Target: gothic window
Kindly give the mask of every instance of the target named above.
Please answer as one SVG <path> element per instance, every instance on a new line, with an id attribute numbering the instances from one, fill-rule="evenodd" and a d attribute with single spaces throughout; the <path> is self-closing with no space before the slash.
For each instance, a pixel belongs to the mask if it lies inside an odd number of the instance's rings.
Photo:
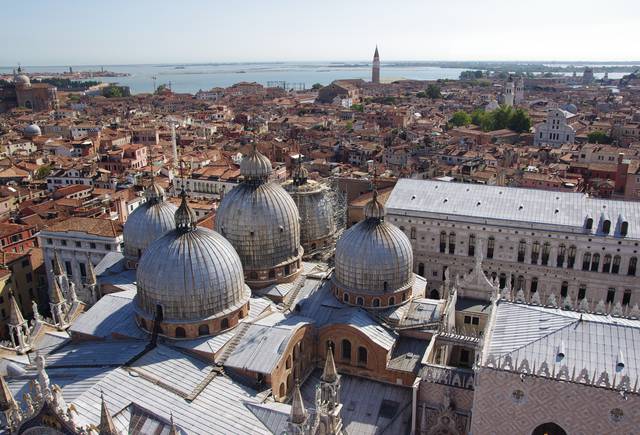
<path id="1" fill-rule="evenodd" d="M 367 364 L 368 356 L 368 352 L 366 348 L 362 346 L 358 348 L 358 364 L 366 366 Z"/>
<path id="2" fill-rule="evenodd" d="M 469 236 L 468 255 L 469 256 L 474 256 L 475 254 L 475 236 L 476 235 L 472 234 Z"/>
<path id="3" fill-rule="evenodd" d="M 568 283 L 567 281 L 563 281 L 561 285 L 560 292 L 560 293 L 563 298 L 566 298 L 568 294 Z"/>
<path id="4" fill-rule="evenodd" d="M 604 234 L 609 234 L 611 225 L 611 221 L 609 220 L 605 220 L 603 223 L 602 230 Z"/>
<path id="5" fill-rule="evenodd" d="M 521 276 L 518 276 L 516 283 L 516 290 L 524 289 L 524 276 L 520 275 Z"/>
<path id="6" fill-rule="evenodd" d="M 343 292 L 343 302 L 348 303 L 349 303 L 349 294 L 345 292 L 344 294 Z"/>
<path id="7" fill-rule="evenodd" d="M 616 289 L 614 288 L 609 288 L 607 292 L 606 303 L 610 304 L 614 302 L 615 298 Z"/>
<path id="8" fill-rule="evenodd" d="M 568 256 L 568 263 L 567 267 L 569 268 L 573 268 L 575 263 L 576 253 L 576 248 L 575 246 L 571 246 L 569 247 Z"/>
<path id="9" fill-rule="evenodd" d="M 495 242 L 495 238 L 492 236 L 488 238 L 487 249 L 487 258 L 489 259 L 493 259 L 494 255 Z"/>
<path id="10" fill-rule="evenodd" d="M 596 272 L 598 271 L 600 259 L 600 255 L 596 253 L 596 254 L 593 255 L 591 263 L 591 271 Z"/>
<path id="11" fill-rule="evenodd" d="M 631 257 L 629 261 L 628 270 L 627 274 L 630 276 L 635 276 L 637 267 L 637 257 Z"/>
<path id="12" fill-rule="evenodd" d="M 445 253 L 446 249 L 446 236 L 447 238 L 446 232 L 442 231 L 440 235 L 440 245 L 439 247 L 440 253 Z"/>
<path id="13" fill-rule="evenodd" d="M 583 255 L 583 259 L 582 270 L 584 271 L 588 271 L 590 267 L 591 259 L 591 254 L 588 252 Z"/>
<path id="14" fill-rule="evenodd" d="M 611 269 L 611 262 L 612 258 L 610 254 L 606 254 L 604 257 L 603 262 L 603 267 L 602 272 L 605 273 L 610 273 Z"/>
<path id="15" fill-rule="evenodd" d="M 620 235 L 624 237 L 625 236 L 628 234 L 628 225 L 629 225 L 627 221 L 623 221 L 621 224 L 620 229 Z"/>
<path id="16" fill-rule="evenodd" d="M 533 277 L 531 282 L 530 293 L 534 293 L 537 292 L 538 286 L 538 279 L 537 277 Z"/>
<path id="17" fill-rule="evenodd" d="M 586 285 L 582 284 L 581 284 L 578 290 L 578 299 L 579 301 L 585 298 L 587 289 L 586 290 Z"/>
<path id="18" fill-rule="evenodd" d="M 550 253 L 550 244 L 546 241 L 543 245 L 542 251 L 541 260 L 542 265 L 547 266 L 548 264 L 549 257 Z"/>
<path id="19" fill-rule="evenodd" d="M 364 299 L 362 297 L 358 296 L 356 299 L 356 304 L 360 306 L 363 306 L 364 304 Z"/>
<path id="20" fill-rule="evenodd" d="M 623 294 L 622 305 L 627 306 L 630 304 L 631 295 L 631 291 L 630 289 L 626 289 Z"/>
<path id="21" fill-rule="evenodd" d="M 566 247 L 564 244 L 560 244 L 558 248 L 558 252 L 557 259 L 556 263 L 557 267 L 563 267 L 564 262 L 566 253 Z"/>
<path id="22" fill-rule="evenodd" d="M 585 228 L 589 230 L 591 230 L 593 226 L 593 218 L 590 218 L 590 217 L 586 219 Z"/>
<path id="23" fill-rule="evenodd" d="M 526 241 L 524 240 L 520 240 L 518 247 L 518 252 L 517 261 L 522 263 L 523 262 L 524 262 L 526 250 Z"/>
<path id="24" fill-rule="evenodd" d="M 540 243 L 536 241 L 537 242 L 534 242 L 532 246 L 531 259 L 531 264 L 538 264 L 538 260 L 540 252 Z"/>
<path id="25" fill-rule="evenodd" d="M 454 232 L 451 232 L 449 235 L 449 254 L 455 254 L 456 240 L 456 236 Z"/>
<path id="26" fill-rule="evenodd" d="M 613 259 L 612 269 L 611 273 L 616 274 L 618 274 L 620 270 L 620 266 L 621 258 L 619 255 L 615 255 Z"/>
<path id="27" fill-rule="evenodd" d="M 342 359 L 351 361 L 351 344 L 349 340 L 345 339 L 343 339 L 341 345 L 341 351 Z"/>

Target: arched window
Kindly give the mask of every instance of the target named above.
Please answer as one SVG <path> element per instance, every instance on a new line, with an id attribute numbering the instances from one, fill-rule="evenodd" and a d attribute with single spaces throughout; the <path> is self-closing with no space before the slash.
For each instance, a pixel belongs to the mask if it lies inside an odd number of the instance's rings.
<path id="1" fill-rule="evenodd" d="M 273 269 L 269 271 L 268 276 L 269 279 L 274 279 L 276 275 L 275 269 L 274 271 Z"/>
<path id="2" fill-rule="evenodd" d="M 388 301 L 390 301 L 387 303 L 391 306 L 395 305 L 395 297 L 390 297 Z"/>
<path id="3" fill-rule="evenodd" d="M 446 249 L 446 240 L 447 236 L 445 231 L 442 231 L 440 234 L 440 242 L 439 249 L 440 253 L 445 253 Z"/>
<path id="4" fill-rule="evenodd" d="M 424 276 L 425 270 L 424 272 L 425 267 L 424 263 L 419 263 L 418 266 L 418 274 L 423 277 L 425 277 Z"/>
<path id="5" fill-rule="evenodd" d="M 620 270 L 620 266 L 621 258 L 619 255 L 615 255 L 613 259 L 612 269 L 611 273 L 616 274 L 618 274 Z"/>
<path id="6" fill-rule="evenodd" d="M 343 292 L 343 300 L 345 303 L 349 303 L 349 294 L 345 292 L 344 294 Z"/>
<path id="7" fill-rule="evenodd" d="M 568 256 L 568 262 L 567 267 L 569 268 L 573 268 L 575 264 L 576 254 L 576 247 L 572 245 L 572 246 L 569 247 Z"/>
<path id="8" fill-rule="evenodd" d="M 534 242 L 532 246 L 531 259 L 531 264 L 538 264 L 538 260 L 540 252 L 540 243 L 536 241 L 537 242 Z"/>
<path id="9" fill-rule="evenodd" d="M 368 352 L 366 348 L 361 346 L 358 349 L 358 364 L 366 366 L 367 364 L 368 356 Z"/>
<path id="10" fill-rule="evenodd" d="M 415 227 L 411 227 L 410 232 L 410 238 L 412 239 L 416 239 L 416 229 Z"/>
<path id="11" fill-rule="evenodd" d="M 538 279 L 539 278 L 535 277 L 531 279 L 530 293 L 534 293 L 537 292 L 538 286 Z"/>
<path id="12" fill-rule="evenodd" d="M 290 265 L 285 265 L 284 268 L 284 275 L 287 276 L 290 274 Z"/>
<path id="13" fill-rule="evenodd" d="M 591 259 L 591 253 L 587 252 L 583 255 L 583 259 L 582 270 L 584 271 L 588 271 L 590 267 Z"/>
<path id="14" fill-rule="evenodd" d="M 209 332 L 209 327 L 207 324 L 203 324 L 198 327 L 198 335 L 200 336 L 209 335 L 210 331 Z"/>
<path id="15" fill-rule="evenodd" d="M 186 337 L 186 333 L 184 328 L 180 327 L 177 327 L 175 330 L 175 337 L 178 338 L 182 338 Z"/>
<path id="16" fill-rule="evenodd" d="M 517 279 L 515 289 L 517 291 L 522 289 L 524 292 L 524 276 L 520 275 Z"/>
<path id="17" fill-rule="evenodd" d="M 430 298 L 433 299 L 440 299 L 439 291 L 436 289 L 432 289 L 430 293 Z"/>
<path id="18" fill-rule="evenodd" d="M 563 298 L 566 298 L 568 294 L 568 283 L 567 281 L 563 281 L 561 285 L 560 292 L 560 293 Z"/>
<path id="19" fill-rule="evenodd" d="M 628 227 L 629 225 L 627 221 L 623 221 L 621 224 L 620 229 L 620 235 L 624 237 L 625 236 L 628 234 Z"/>
<path id="20" fill-rule="evenodd" d="M 379 307 L 380 305 L 380 299 L 378 298 L 374 298 L 372 302 L 373 307 Z"/>
<path id="21" fill-rule="evenodd" d="M 518 252 L 517 261 L 522 263 L 525 259 L 526 247 L 526 241 L 524 240 L 520 240 L 518 247 Z"/>
<path id="22" fill-rule="evenodd" d="M 476 238 L 474 234 L 472 234 L 469 236 L 468 255 L 469 256 L 474 256 L 475 254 L 475 244 L 476 244 L 475 240 Z"/>
<path id="23" fill-rule="evenodd" d="M 587 230 L 591 230 L 593 227 L 593 218 L 589 217 L 590 218 L 587 218 L 585 223 L 585 227 Z"/>
<path id="24" fill-rule="evenodd" d="M 550 252 L 550 245 L 547 241 L 543 244 L 542 251 L 541 260 L 541 264 L 545 266 L 549 264 L 548 263 Z"/>
<path id="25" fill-rule="evenodd" d="M 453 232 L 452 231 L 449 235 L 449 254 L 455 254 L 456 242 L 456 234 Z"/>
<path id="26" fill-rule="evenodd" d="M 342 359 L 351 361 L 351 344 L 349 340 L 345 339 L 343 339 L 341 343 L 341 353 Z"/>
<path id="27" fill-rule="evenodd" d="M 499 284 L 500 288 L 505 288 L 506 284 L 506 275 L 505 273 L 501 273 L 499 276 Z"/>
<path id="28" fill-rule="evenodd" d="M 603 222 L 602 229 L 603 233 L 605 234 L 609 234 L 611 227 L 611 222 L 610 220 L 606 220 Z"/>
<path id="29" fill-rule="evenodd" d="M 566 254 L 566 247 L 564 244 L 560 244 L 558 248 L 558 252 L 556 262 L 556 266 L 559 267 L 563 267 Z"/>
<path id="30" fill-rule="evenodd" d="M 364 304 L 364 299 L 362 297 L 358 296 L 356 300 L 356 304 L 359 306 L 363 306 Z"/>
<path id="31" fill-rule="evenodd" d="M 585 284 L 581 284 L 579 287 L 578 292 L 578 299 L 579 301 L 586 298 L 586 293 L 587 289 Z"/>
<path id="32" fill-rule="evenodd" d="M 489 259 L 493 259 L 494 255 L 495 242 L 495 238 L 492 236 L 488 238 L 487 247 L 487 258 Z"/>
<path id="33" fill-rule="evenodd" d="M 229 327 L 229 322 L 228 318 L 223 318 L 221 322 L 221 329 L 228 329 Z"/>
<path id="34" fill-rule="evenodd" d="M 635 276 L 636 275 L 637 263 L 637 257 L 631 257 L 629 260 L 627 275 L 631 276 Z"/>
<path id="35" fill-rule="evenodd" d="M 606 254 L 603 259 L 603 267 L 602 272 L 605 273 L 610 273 L 611 269 L 611 264 L 612 258 L 610 254 Z"/>

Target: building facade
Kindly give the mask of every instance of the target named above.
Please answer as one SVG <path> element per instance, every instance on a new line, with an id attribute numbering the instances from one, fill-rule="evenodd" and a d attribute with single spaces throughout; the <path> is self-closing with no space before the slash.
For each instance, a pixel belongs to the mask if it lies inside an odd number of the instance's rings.
<path id="1" fill-rule="evenodd" d="M 573 144 L 575 139 L 575 130 L 570 124 L 571 119 L 577 116 L 569 112 L 558 108 L 554 108 L 549 110 L 545 121 L 534 126 L 534 146 L 540 146 L 544 145 L 558 147 L 564 144 Z"/>
<path id="2" fill-rule="evenodd" d="M 560 297 L 568 296 L 574 300 L 603 301 L 608 304 L 620 303 L 627 306 L 640 302 L 640 284 L 638 268 L 640 233 L 634 224 L 640 220 L 640 204 L 636 203 L 590 198 L 582 194 L 416 180 L 399 180 L 387 203 L 389 219 L 409 235 L 414 251 L 414 271 L 428 279 L 430 289 L 437 291 L 444 279 L 446 269 L 454 276 L 467 273 L 472 267 L 475 250 L 479 241 L 483 242 L 485 272 L 502 287 L 509 287 L 529 294 L 540 292 L 542 296 L 554 293 Z"/>

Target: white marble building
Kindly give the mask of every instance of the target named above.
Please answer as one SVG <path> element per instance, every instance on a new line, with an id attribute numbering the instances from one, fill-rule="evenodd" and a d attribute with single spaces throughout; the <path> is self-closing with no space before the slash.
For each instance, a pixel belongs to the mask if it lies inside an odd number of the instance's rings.
<path id="1" fill-rule="evenodd" d="M 473 268 L 475 247 L 481 239 L 484 252 L 483 270 L 491 277 L 497 279 L 502 287 L 509 285 L 516 291 L 521 288 L 528 294 L 538 292 L 544 295 L 570 296 L 573 300 L 586 298 L 590 301 L 627 305 L 640 302 L 640 283 L 637 263 L 640 238 L 640 203 L 589 198 L 583 194 L 429 181 L 403 179 L 398 182 L 386 204 L 389 221 L 404 230 L 412 242 L 414 253 L 414 271 L 428 279 L 430 291 L 439 292 L 445 269 L 449 268 L 451 275 L 466 274 Z"/>
<path id="2" fill-rule="evenodd" d="M 549 109 L 549 110 L 545 121 L 534 126 L 534 146 L 546 145 L 556 147 L 566 144 L 573 144 L 575 139 L 575 130 L 570 124 L 576 115 L 564 110 L 557 108 Z"/>

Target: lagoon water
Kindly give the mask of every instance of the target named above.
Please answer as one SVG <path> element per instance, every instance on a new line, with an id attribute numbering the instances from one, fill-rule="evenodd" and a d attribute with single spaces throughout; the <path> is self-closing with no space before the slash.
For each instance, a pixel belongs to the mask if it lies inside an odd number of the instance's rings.
<path id="1" fill-rule="evenodd" d="M 255 63 L 140 65 L 114 65 L 104 66 L 105 71 L 110 71 L 131 74 L 126 77 L 99 77 L 94 80 L 117 83 L 130 87 L 132 93 L 152 92 L 154 85 L 154 76 L 156 85 L 171 83 L 172 89 L 176 92 L 194 93 L 200 90 L 207 90 L 213 87 L 226 87 L 239 82 L 257 82 L 266 86 L 270 82 L 286 82 L 288 87 L 301 83 L 308 89 L 315 83 L 327 84 L 336 79 L 359 78 L 370 80 L 371 68 L 370 63 L 292 62 L 281 62 L 277 63 Z M 463 69 L 408 65 L 382 63 L 381 68 L 381 77 L 383 81 L 403 78 L 420 80 L 457 79 Z M 70 66 L 41 66 L 35 67 L 23 66 L 24 72 L 67 72 Z M 103 67 L 94 65 L 72 66 L 74 71 L 98 71 Z M 11 73 L 12 67 L 0 67 L 0 73 Z"/>

